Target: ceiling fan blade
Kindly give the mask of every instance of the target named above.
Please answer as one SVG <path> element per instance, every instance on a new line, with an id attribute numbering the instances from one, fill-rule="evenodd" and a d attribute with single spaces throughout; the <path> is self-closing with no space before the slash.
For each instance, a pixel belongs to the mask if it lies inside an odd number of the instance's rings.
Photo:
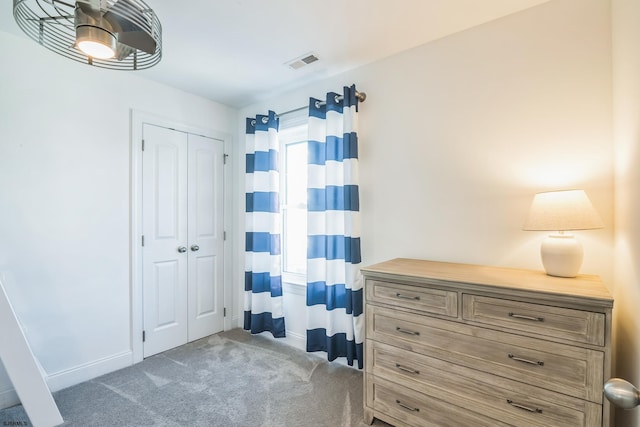
<path id="1" fill-rule="evenodd" d="M 153 54 L 156 49 L 156 43 L 153 38 L 146 33 L 141 31 L 137 32 L 128 32 L 118 33 L 118 41 L 119 43 L 132 48 L 135 49 L 141 50 L 149 54 Z"/>
<path id="2" fill-rule="evenodd" d="M 141 10 L 133 1 L 127 0 L 118 0 L 103 16 L 111 25 L 118 37 L 118 43 L 125 45 L 131 48 L 143 51 L 149 54 L 153 54 L 156 51 L 157 43 L 151 35 L 152 29 L 152 11 Z M 135 15 L 135 20 L 128 18 Z"/>
<path id="3" fill-rule="evenodd" d="M 114 33 L 114 28 L 109 20 L 105 19 L 99 7 L 101 0 L 79 0 L 76 2 L 75 17 L 75 21 L 74 21 L 76 28 L 83 26 L 91 26 L 101 28 L 111 33 Z"/>
<path id="4" fill-rule="evenodd" d="M 76 0 L 76 6 L 80 8 L 84 13 L 92 15 L 101 13 L 105 9 L 100 7 L 107 4 L 101 0 Z"/>
<path id="5" fill-rule="evenodd" d="M 123 60 L 136 51 L 136 49 L 121 43 L 117 43 L 117 47 L 115 57 L 117 60 L 121 61 Z"/>

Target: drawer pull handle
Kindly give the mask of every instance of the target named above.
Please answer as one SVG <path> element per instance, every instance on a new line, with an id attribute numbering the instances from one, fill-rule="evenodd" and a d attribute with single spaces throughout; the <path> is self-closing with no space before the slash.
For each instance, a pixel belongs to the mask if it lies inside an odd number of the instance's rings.
<path id="1" fill-rule="evenodd" d="M 396 368 L 398 368 L 400 370 L 413 374 L 418 374 L 421 373 L 417 370 L 407 367 L 404 366 L 397 363 L 396 364 Z"/>
<path id="2" fill-rule="evenodd" d="M 508 355 L 509 358 L 514 360 L 517 361 L 529 364 L 541 366 L 545 366 L 543 361 L 534 361 L 516 356 L 510 353 Z"/>
<path id="3" fill-rule="evenodd" d="M 418 332 L 409 330 L 398 327 L 396 327 L 396 330 L 399 332 L 410 335 L 418 336 L 421 334 Z"/>
<path id="4" fill-rule="evenodd" d="M 539 408 L 533 408 L 517 403 L 516 403 L 509 399 L 507 399 L 507 403 L 512 406 L 519 409 L 534 413 L 539 413 L 539 414 L 543 413 L 543 410 Z"/>
<path id="5" fill-rule="evenodd" d="M 415 412 L 419 412 L 419 408 L 412 407 L 406 404 L 399 400 L 396 400 L 396 403 L 400 406 L 410 411 Z"/>
<path id="6" fill-rule="evenodd" d="M 396 293 L 396 297 L 402 299 L 414 300 L 419 301 L 421 297 L 417 296 L 413 296 L 405 295 L 400 293 Z"/>
<path id="7" fill-rule="evenodd" d="M 539 317 L 523 315 L 511 312 L 509 312 L 508 315 L 510 317 L 519 319 L 535 321 L 541 322 L 545 321 L 543 317 Z"/>

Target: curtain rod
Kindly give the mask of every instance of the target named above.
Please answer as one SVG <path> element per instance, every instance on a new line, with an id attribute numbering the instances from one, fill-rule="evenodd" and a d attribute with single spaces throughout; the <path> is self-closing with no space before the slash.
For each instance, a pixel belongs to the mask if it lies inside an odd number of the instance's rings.
<path id="1" fill-rule="evenodd" d="M 282 113 L 276 114 L 276 117 L 280 117 L 284 115 L 289 114 L 309 108 L 306 106 L 301 107 L 286 111 Z M 364 102 L 367 96 L 365 92 L 356 91 L 355 95 L 359 102 Z M 316 108 L 326 105 L 326 102 L 322 101 L 316 101 Z M 344 99 L 344 95 L 338 95 L 335 97 L 336 103 Z M 263 118 L 263 123 L 267 123 L 264 120 L 267 118 Z"/>
<path id="2" fill-rule="evenodd" d="M 278 118 L 284 115 L 289 114 L 309 108 L 307 106 L 301 107 L 286 111 L 282 113 L 274 115 Z M 366 100 L 367 96 L 365 92 L 356 91 L 355 95 L 359 102 L 363 102 Z M 316 109 L 326 104 L 326 102 L 322 101 L 316 101 Z M 338 95 L 335 97 L 336 103 L 344 99 L 344 95 Z M 268 118 L 263 116 L 262 121 L 265 125 L 268 121 Z M 253 120 L 251 125 L 255 125 L 255 120 Z"/>
<path id="3" fill-rule="evenodd" d="M 301 107 L 286 111 L 282 113 L 276 114 L 275 117 L 278 118 L 284 115 L 290 114 L 296 112 L 303 110 L 308 109 L 308 106 L 304 106 L 302 107 Z M 262 119 L 264 123 L 265 118 L 268 122 L 268 118 L 267 120 L 266 117 Z"/>

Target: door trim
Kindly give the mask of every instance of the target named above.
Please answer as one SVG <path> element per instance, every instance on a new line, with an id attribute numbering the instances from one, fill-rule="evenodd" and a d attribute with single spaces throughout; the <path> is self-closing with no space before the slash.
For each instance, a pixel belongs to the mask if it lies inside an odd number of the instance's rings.
<path id="1" fill-rule="evenodd" d="M 143 124 L 150 124 L 215 139 L 222 140 L 224 153 L 228 156 L 232 151 L 232 139 L 231 134 L 203 128 L 191 126 L 168 119 L 164 117 L 138 110 L 130 109 L 130 174 L 131 178 L 130 199 L 130 310 L 130 341 L 133 364 L 143 361 L 143 345 L 142 341 L 143 325 L 142 266 L 141 238 L 142 234 L 142 140 Z M 223 244 L 223 295 L 224 305 L 228 310 L 227 315 L 224 319 L 224 330 L 232 329 L 233 307 L 233 291 L 231 285 L 232 280 L 231 239 L 227 238 Z M 224 168 L 223 177 L 223 223 L 229 237 L 232 217 L 232 187 L 231 183 L 232 173 L 231 163 L 227 162 L 228 166 Z"/>

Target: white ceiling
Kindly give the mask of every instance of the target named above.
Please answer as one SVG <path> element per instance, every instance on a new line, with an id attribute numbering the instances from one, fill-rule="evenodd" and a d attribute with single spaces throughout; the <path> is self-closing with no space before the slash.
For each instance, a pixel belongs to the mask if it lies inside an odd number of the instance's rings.
<path id="1" fill-rule="evenodd" d="M 141 76 L 238 108 L 267 98 L 279 92 L 352 69 L 445 36 L 545 2 L 550 0 L 222 0 L 145 0 L 157 13 L 163 28 L 163 58 L 159 65 L 151 69 L 136 72 Z M 21 31 L 12 20 L 11 2 L 5 1 L 5 12 L 0 13 L 0 30 L 21 35 Z M 311 52 L 315 53 L 321 60 L 294 71 L 284 64 Z"/>

